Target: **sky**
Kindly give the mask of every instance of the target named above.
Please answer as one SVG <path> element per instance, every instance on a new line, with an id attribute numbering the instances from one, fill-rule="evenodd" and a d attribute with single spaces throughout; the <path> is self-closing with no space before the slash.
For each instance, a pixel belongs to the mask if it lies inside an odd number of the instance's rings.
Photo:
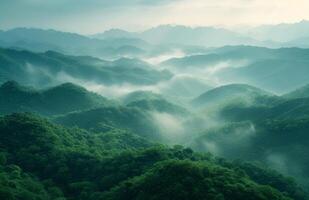
<path id="1" fill-rule="evenodd" d="M 249 25 L 253 26 L 261 24 L 293 23 L 305 19 L 309 19 L 309 0 L 0 0 L 0 29 L 5 30 L 17 27 L 23 27 L 50 28 L 58 30 L 90 34 L 97 33 L 112 28 L 119 28 L 131 31 L 139 31 L 162 24 L 174 24 L 192 26 L 226 26 L 231 27 L 241 25 Z"/>

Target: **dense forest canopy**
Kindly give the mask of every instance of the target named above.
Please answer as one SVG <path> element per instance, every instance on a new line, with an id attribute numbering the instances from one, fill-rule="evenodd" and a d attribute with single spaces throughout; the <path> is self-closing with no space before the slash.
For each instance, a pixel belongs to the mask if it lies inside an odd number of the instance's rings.
<path id="1" fill-rule="evenodd" d="M 261 170 L 258 166 L 242 163 L 233 163 L 218 159 L 209 154 L 196 153 L 190 149 L 179 146 L 169 147 L 150 142 L 138 136 L 120 129 L 102 133 L 92 133 L 76 128 L 70 129 L 55 125 L 43 118 L 30 114 L 13 114 L 0 118 L 1 148 L 1 197 L 8 199 L 22 199 L 24 195 L 28 195 L 30 199 L 60 199 L 64 198 L 89 199 L 146 199 L 150 198 L 157 199 L 186 199 L 190 198 L 203 199 L 216 199 L 220 198 L 237 199 L 243 198 L 258 199 L 305 199 L 305 193 L 297 186 L 293 180 L 285 178 L 273 171 L 266 169 Z"/>

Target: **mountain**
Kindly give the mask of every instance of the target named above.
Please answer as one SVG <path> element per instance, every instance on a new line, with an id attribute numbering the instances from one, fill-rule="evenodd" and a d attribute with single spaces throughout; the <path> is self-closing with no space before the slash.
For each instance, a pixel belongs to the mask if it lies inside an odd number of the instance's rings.
<path id="1" fill-rule="evenodd" d="M 289 47 L 293 47 L 308 48 L 309 46 L 309 39 L 306 35 L 305 37 L 301 37 L 290 41 L 285 43 L 284 42 L 284 46 Z"/>
<path id="2" fill-rule="evenodd" d="M 42 92 L 43 100 L 48 106 L 48 108 L 57 113 L 66 113 L 74 111 L 84 110 L 96 107 L 111 105 L 111 102 L 105 98 L 95 93 L 90 92 L 83 88 L 79 86 L 70 83 L 67 83 L 51 88 Z"/>
<path id="3" fill-rule="evenodd" d="M 219 62 L 228 61 L 236 61 L 248 59 L 249 63 L 254 62 L 266 60 L 277 60 L 281 59 L 294 60 L 292 59 L 299 60 L 305 60 L 309 54 L 308 49 L 296 48 L 277 48 L 275 49 L 262 47 L 241 45 L 242 46 L 226 46 L 218 48 L 214 48 L 206 50 L 204 54 L 197 55 L 187 56 L 180 58 L 173 58 L 162 63 L 162 64 L 175 66 L 178 65 L 183 68 L 184 66 L 188 65 L 192 67 L 196 66 L 197 67 L 201 67 L 206 66 L 210 64 L 215 64 Z"/>
<path id="4" fill-rule="evenodd" d="M 119 51 L 123 46 L 127 46 L 129 45 L 139 49 L 145 48 L 149 46 L 146 42 L 136 38 L 108 38 L 103 40 L 92 38 L 74 33 L 63 32 L 54 30 L 47 30 L 31 28 L 17 28 L 9 30 L 0 32 L 0 46 L 7 48 L 15 48 L 24 49 L 36 52 L 44 52 L 50 50 L 60 52 L 67 54 L 78 55 L 88 55 L 100 57 L 115 57 L 115 54 L 121 55 L 126 55 Z"/>
<path id="5" fill-rule="evenodd" d="M 208 47 L 229 45 L 246 44 L 256 44 L 257 42 L 252 39 L 233 32 L 225 29 L 210 27 L 200 27 L 194 28 L 183 26 L 161 25 L 162 26 L 155 27 L 145 31 L 140 34 L 142 39 L 151 42 L 155 44 L 178 44 L 189 45 L 208 46 Z"/>
<path id="6" fill-rule="evenodd" d="M 234 83 L 232 82 L 244 83 L 266 89 L 278 93 L 286 93 L 286 92 L 297 88 L 309 82 L 308 76 L 304 75 L 309 72 L 307 67 L 309 60 L 309 53 L 308 49 L 294 48 L 288 48 L 272 49 L 259 47 L 245 46 L 227 46 L 222 48 L 210 49 L 205 54 L 188 56 L 181 58 L 176 58 L 165 61 L 160 65 L 174 71 L 184 72 L 196 76 L 207 78 L 221 84 Z M 289 82 L 285 81 L 289 78 Z"/>
<path id="7" fill-rule="evenodd" d="M 119 29 L 111 29 L 106 31 L 105 32 L 96 34 L 91 36 L 91 37 L 100 39 L 117 38 L 136 38 L 138 34 L 134 33 Z"/>
<path id="8" fill-rule="evenodd" d="M 309 152 L 307 141 L 307 133 L 309 129 L 309 99 L 301 96 L 305 94 L 299 91 L 305 91 L 305 86 L 288 95 L 284 95 L 276 98 L 272 103 L 264 105 L 258 103 L 254 103 L 248 106 L 243 106 L 239 104 L 230 104 L 225 107 L 221 107 L 219 116 L 220 122 L 214 126 L 203 131 L 197 134 L 191 145 L 195 150 L 199 150 L 210 151 L 217 155 L 234 159 L 241 159 L 261 162 L 287 175 L 295 177 L 306 189 L 309 184 L 306 178 L 309 173 L 308 165 L 309 160 L 301 156 Z"/>
<path id="9" fill-rule="evenodd" d="M 208 91 L 193 100 L 192 103 L 195 106 L 202 107 L 210 107 L 216 105 L 235 104 L 246 105 L 244 106 L 251 105 L 266 105 L 271 103 L 277 100 L 277 97 L 270 93 L 255 87 L 249 85 L 243 84 L 231 84 L 229 85 L 221 86 Z"/>
<path id="10" fill-rule="evenodd" d="M 95 40 L 90 40 L 86 37 L 76 34 L 72 33 L 68 33 L 52 30 L 47 30 L 27 28 L 17 28 L 11 30 L 5 31 L 0 34 L 0 41 L 4 41 L 12 47 L 24 48 L 35 51 L 45 51 L 49 50 L 60 51 L 67 49 L 70 51 L 75 49 L 75 45 L 89 45 L 97 43 Z"/>
<path id="11" fill-rule="evenodd" d="M 309 22 L 305 20 L 295 23 L 286 23 L 271 25 L 264 25 L 248 29 L 245 34 L 254 38 L 258 40 L 271 40 L 277 42 L 287 42 L 298 39 L 299 38 L 307 37 L 309 33 Z"/>
<path id="12" fill-rule="evenodd" d="M 94 84 L 104 84 L 106 85 L 117 84 L 121 85 L 127 83 L 137 85 L 144 85 L 153 84 L 163 80 L 167 80 L 171 78 L 172 74 L 166 70 L 159 71 L 154 69 L 146 63 L 135 59 L 122 59 L 115 61 L 105 61 L 97 58 L 84 56 L 70 56 L 51 51 L 43 53 L 37 53 L 26 51 L 22 51 L 10 49 L 0 49 L 0 83 L 10 80 L 14 80 L 24 84 L 38 86 L 42 87 L 49 86 L 65 82 L 69 82 Z"/>
<path id="13" fill-rule="evenodd" d="M 252 113 L 244 113 L 243 118 L 236 122 L 222 124 L 199 133 L 197 137 L 195 137 L 190 145 L 194 150 L 211 152 L 219 156 L 222 156 L 231 159 L 237 159 L 260 162 L 269 167 L 277 170 L 286 175 L 294 177 L 304 188 L 308 188 L 309 183 L 306 177 L 308 176 L 309 172 L 308 164 L 309 160 L 303 156 L 309 152 L 308 146 L 307 133 L 309 129 L 308 117 L 300 119 L 292 117 L 284 119 L 276 118 L 267 118 L 262 115 L 257 119 L 251 116 L 255 114 L 251 112 Z M 237 113 L 239 111 L 235 110 L 233 111 Z"/>
<path id="14" fill-rule="evenodd" d="M 292 99 L 299 98 L 309 98 L 309 84 L 307 85 L 306 85 L 293 91 L 283 95 L 284 98 Z"/>
<path id="15" fill-rule="evenodd" d="M 279 57 L 287 56 L 291 56 L 290 54 L 286 55 L 285 53 L 286 49 L 272 49 L 261 47 L 251 46 L 247 46 L 241 45 L 243 46 L 226 46 L 218 48 L 214 48 L 206 50 L 204 54 L 192 55 L 178 58 L 174 58 L 164 61 L 161 65 L 173 66 L 182 69 L 186 67 L 204 67 L 217 64 L 221 62 L 247 60 L 251 62 L 256 61 Z M 301 51 L 301 49 L 298 50 Z M 297 53 L 299 52 L 294 52 Z"/>
<path id="16" fill-rule="evenodd" d="M 247 44 L 256 45 L 267 45 L 263 43 L 246 36 L 240 34 L 226 29 L 221 28 L 209 27 L 198 27 L 194 28 L 186 26 L 176 25 L 162 25 L 139 32 L 129 32 L 122 30 L 117 29 L 113 29 L 94 35 L 93 37 L 101 39 L 114 38 L 138 38 L 152 44 L 159 45 L 167 45 L 176 44 L 180 45 L 203 46 L 212 47 L 216 46 L 233 45 Z"/>
<path id="17" fill-rule="evenodd" d="M 149 91 L 136 91 L 128 94 L 123 97 L 122 97 L 121 101 L 125 104 L 129 104 L 133 102 L 144 100 L 160 100 L 165 98 L 159 94 Z"/>
<path id="18" fill-rule="evenodd" d="M 309 99 L 307 95 L 308 85 L 302 87 L 291 92 L 281 96 L 277 96 L 275 100 L 269 104 L 264 105 L 258 104 L 252 104 L 248 106 L 244 107 L 242 105 L 232 104 L 222 108 L 221 113 L 221 117 L 226 120 L 236 122 L 248 120 L 257 121 L 262 121 L 267 119 L 272 120 L 299 120 L 306 119 L 309 115 L 308 116 L 309 108 Z"/>
<path id="19" fill-rule="evenodd" d="M 107 107 L 78 112 L 72 113 L 63 116 L 55 117 L 54 121 L 59 124 L 70 127 L 77 127 L 93 131 L 100 132 L 105 132 L 110 130 L 114 128 L 118 128 L 127 130 L 148 139 L 157 140 L 162 139 L 158 128 L 154 123 L 151 115 L 144 111 L 135 107 L 111 106 L 112 107 Z"/>
<path id="20" fill-rule="evenodd" d="M 164 99 L 143 99 L 145 100 L 141 100 L 130 102 L 132 103 L 127 104 L 128 107 L 134 107 L 139 108 L 143 110 L 155 112 L 167 113 L 177 115 L 184 117 L 188 115 L 189 113 L 186 109 L 178 105 L 172 103 Z"/>
<path id="21" fill-rule="evenodd" d="M 122 200 L 126 199 L 131 200 L 140 198 L 141 197 L 147 199 L 151 198 L 157 200 L 162 199 L 162 195 L 167 199 L 171 199 L 175 198 L 179 199 L 183 198 L 188 199 L 200 199 L 204 197 L 207 199 L 215 199 L 227 196 L 224 190 L 229 184 L 235 186 L 231 188 L 228 195 L 230 199 L 244 199 L 249 196 L 253 199 L 288 199 L 276 191 L 262 186 L 255 185 L 256 184 L 241 177 L 223 168 L 213 166 L 205 163 L 195 164 L 188 161 L 183 161 L 173 160 L 159 163 L 151 170 L 141 176 L 135 177 L 121 184 L 119 187 L 115 188 L 104 196 L 105 199 L 117 199 Z M 224 172 L 225 176 L 225 181 L 220 181 L 220 179 L 217 175 Z M 173 183 L 177 182 L 177 189 L 183 192 L 178 193 L 174 192 L 174 188 Z M 211 189 L 204 186 L 206 179 L 207 181 L 207 185 L 215 185 Z M 252 190 L 257 191 L 252 194 Z M 237 185 L 238 180 L 241 184 Z M 188 192 L 193 190 L 195 192 Z M 159 185 L 161 187 L 155 187 Z"/>
<path id="22" fill-rule="evenodd" d="M 251 64 L 246 67 L 235 68 L 231 68 L 224 71 L 221 74 L 224 79 L 232 80 L 236 80 L 257 86 L 257 87 L 264 88 L 271 91 L 281 94 L 286 92 L 297 88 L 309 82 L 308 78 L 305 74 L 309 73 L 309 70 L 306 66 L 309 64 L 308 60 L 304 59 L 295 60 L 279 59 L 278 60 L 274 59 L 275 60 L 267 60 L 261 61 Z M 285 82 L 288 78 L 290 82 Z"/>
<path id="23" fill-rule="evenodd" d="M 126 106 L 131 107 L 136 107 L 143 110 L 153 112 L 170 113 L 168 114 L 176 115 L 184 117 L 188 115 L 189 111 L 185 108 L 177 104 L 173 103 L 172 99 L 170 100 L 165 99 L 162 95 L 154 93 L 150 91 L 137 91 L 128 94 L 122 98 L 122 101 Z"/>
<path id="24" fill-rule="evenodd" d="M 309 98 L 302 98 L 292 99 L 286 100 L 285 98 L 281 98 L 276 101 L 275 100 L 273 105 L 264 106 L 251 104 L 253 105 L 245 107 L 238 105 L 231 105 L 224 108 L 221 112 L 221 116 L 226 120 L 237 121 L 248 120 L 252 120 L 259 121 L 267 119 L 276 120 L 290 120 L 288 119 L 300 120 L 308 117 L 309 107 Z"/>
<path id="25" fill-rule="evenodd" d="M 232 200 L 249 198 L 253 200 L 269 199 L 288 200 L 293 199 L 302 200 L 306 199 L 302 190 L 291 180 L 275 172 L 248 164 L 234 163 L 215 158 L 208 154 L 195 153 L 191 149 L 178 146 L 172 148 L 150 144 L 130 134 L 125 137 L 118 130 L 106 137 L 105 133 L 92 133 L 78 129 L 69 129 L 53 124 L 46 120 L 30 114 L 15 114 L 0 118 L 0 124 L 1 168 L 0 195 L 6 199 L 10 198 L 15 200 L 26 195 L 28 199 L 120 199 L 162 199 L 163 196 L 169 199 L 180 196 L 190 199 L 207 199 L 214 200 L 220 198 L 228 198 Z M 24 173 L 31 174 L 31 179 L 27 177 Z M 121 147 L 122 142 L 126 143 L 125 148 Z"/>
<path id="26" fill-rule="evenodd" d="M 138 68 L 146 70 L 151 68 L 151 65 L 146 62 L 145 61 L 134 58 L 122 58 L 112 61 L 111 65 L 116 67 L 120 67 L 124 70 L 128 68 L 129 69 L 133 69 Z"/>
<path id="27" fill-rule="evenodd" d="M 115 49 L 115 50 L 110 53 L 112 55 L 118 55 L 118 57 L 124 57 L 122 56 L 128 57 L 132 57 L 141 56 L 147 53 L 146 52 L 144 49 L 143 49 L 130 45 L 126 45 L 119 47 Z"/>
<path id="28" fill-rule="evenodd" d="M 272 107 L 268 112 L 269 113 L 268 116 L 272 117 L 270 118 L 285 119 L 299 119 L 304 118 L 309 116 L 308 111 L 309 113 L 309 98 L 303 98 L 299 99 L 294 99 L 286 101 Z"/>
<path id="29" fill-rule="evenodd" d="M 84 192 L 73 192 L 78 188 L 83 190 L 87 188 L 87 180 L 93 180 L 93 175 L 87 173 L 86 162 L 92 166 L 90 171 L 95 170 L 95 163 L 104 166 L 103 161 L 98 157 L 107 153 L 112 156 L 115 149 L 119 154 L 125 150 L 136 150 L 140 148 L 147 148 L 154 145 L 134 135 L 118 130 L 114 130 L 103 135 L 87 132 L 83 130 L 74 129 L 68 129 L 52 124 L 46 120 L 30 114 L 16 114 L 0 118 L 0 130 L 1 138 L 0 142 L 1 150 L 0 154 L 1 160 L 0 168 L 1 174 L 0 189 L 0 195 L 5 199 L 23 199 L 26 197 L 30 199 L 57 199 L 76 198 Z M 63 173 L 64 167 L 70 170 L 64 175 Z M 105 174 L 100 177 L 108 178 Z M 64 180 L 71 177 L 69 182 Z M 109 163 L 109 158 L 104 161 Z M 44 181 L 48 178 L 48 184 Z M 82 168 L 83 172 L 78 174 Z M 106 168 L 101 170 L 106 172 Z M 105 183 L 109 183 L 106 179 Z M 96 186 L 92 189 L 96 190 Z"/>
<path id="30" fill-rule="evenodd" d="M 106 106 L 112 104 L 110 101 L 103 97 L 94 93 L 90 92 L 83 88 L 79 86 L 75 85 L 71 83 L 67 83 L 45 90 L 36 90 L 32 88 L 22 86 L 17 83 L 13 81 L 9 81 L 0 86 L 0 114 L 5 114 L 17 112 L 36 112 L 45 115 L 63 114 L 74 111 L 85 110 L 93 108 L 102 106 Z"/>

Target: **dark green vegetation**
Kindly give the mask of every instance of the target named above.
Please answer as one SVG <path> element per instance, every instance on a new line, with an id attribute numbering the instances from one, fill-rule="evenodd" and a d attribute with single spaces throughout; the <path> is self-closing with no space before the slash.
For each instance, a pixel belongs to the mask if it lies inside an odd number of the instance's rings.
<path id="1" fill-rule="evenodd" d="M 163 99 L 159 99 L 155 100 L 145 100 L 135 101 L 126 105 L 129 107 L 136 107 L 144 110 L 161 112 L 174 114 L 177 115 L 182 115 L 185 117 L 187 114 L 188 116 L 188 111 L 185 109 L 181 107 L 171 103 Z"/>
<path id="2" fill-rule="evenodd" d="M 44 119 L 28 114 L 14 114 L 0 118 L 0 139 L 1 155 L 0 180 L 0 196 L 5 199 L 150 199 L 253 199 L 285 199 L 305 199 L 304 193 L 295 184 L 292 180 L 287 179 L 276 173 L 256 166 L 242 163 L 232 163 L 217 159 L 208 154 L 201 154 L 195 153 L 190 149 L 177 146 L 170 148 L 153 144 L 137 136 L 119 130 L 115 130 L 103 133 L 92 133 L 78 129 L 68 129 L 52 124 Z"/>
<path id="3" fill-rule="evenodd" d="M 0 33 L 0 38 L 4 37 L 8 46 L 16 45 L 17 49 L 0 49 L 0 167 L 0 199 L 67 199 L 71 200 L 98 199 L 215 199 L 239 200 L 244 199 L 287 199 L 304 200 L 308 199 L 303 190 L 309 191 L 308 133 L 309 129 L 309 93 L 308 85 L 281 96 L 266 91 L 284 91 L 308 84 L 308 50 L 295 48 L 285 49 L 272 49 L 244 46 L 231 46 L 209 49 L 193 47 L 187 57 L 169 60 L 159 66 L 151 65 L 137 58 L 124 58 L 108 61 L 88 56 L 70 56 L 52 51 L 34 53 L 27 50 L 16 50 L 30 47 L 38 51 L 67 49 L 61 52 L 77 52 L 81 47 L 92 55 L 99 52 L 102 44 L 122 51 L 145 56 L 139 45 L 148 45 L 135 38 L 124 39 L 129 33 L 116 30 L 104 36 L 105 44 L 100 40 L 52 31 L 22 30 Z M 195 31 L 208 32 L 212 29 L 190 29 L 166 26 L 149 32 L 162 30 L 167 40 L 180 29 L 190 34 Z M 165 48 L 157 45 L 149 55 L 164 51 L 184 49 L 176 44 Z M 195 48 L 203 54 L 189 56 Z M 229 161 L 212 156 L 210 153 L 229 159 Z M 167 144 L 182 144 L 187 146 L 164 146 Z M 29 45 L 29 36 L 37 36 Z M 103 93 L 106 98 L 89 90 Z M 225 80 L 234 84 L 224 85 Z M 285 176 L 292 176 L 296 181 Z M 56 45 L 51 49 L 50 44 Z M 278 170 L 282 175 L 272 169 Z"/>
<path id="4" fill-rule="evenodd" d="M 19 166 L 13 165 L 6 165 L 0 164 L 0 198 L 5 200 L 24 199 L 39 199 L 37 200 L 51 199 L 51 194 L 47 190 L 47 189 L 42 183 L 32 176 L 28 174 L 23 172 Z M 50 190 L 54 190 L 55 193 L 62 195 L 61 191 L 51 187 Z"/>
<path id="5" fill-rule="evenodd" d="M 148 111 L 152 111 L 168 113 L 177 115 L 181 115 L 185 116 L 189 114 L 189 112 L 184 108 L 176 104 L 172 103 L 167 100 L 161 95 L 148 91 L 138 91 L 130 93 L 129 94 L 124 97 L 123 96 L 122 102 L 129 107 L 135 107 Z"/>
<path id="6" fill-rule="evenodd" d="M 307 98 L 307 91 L 305 86 L 281 97 L 276 96 L 277 100 L 263 105 L 258 103 L 248 104 L 231 104 L 224 106 L 219 112 L 219 119 L 225 123 L 208 129 L 197 134 L 197 138 L 193 140 L 192 147 L 197 150 L 203 151 L 207 150 L 222 156 L 233 159 L 242 159 L 262 162 L 279 170 L 284 173 L 296 177 L 307 189 L 309 184 L 307 178 L 309 171 L 308 165 L 309 161 L 306 155 L 309 153 L 308 147 L 309 115 L 309 98 Z"/>
<path id="7" fill-rule="evenodd" d="M 193 106 L 202 107 L 210 107 L 215 105 L 234 104 L 245 106 L 246 105 L 267 105 L 272 103 L 278 100 L 279 98 L 272 94 L 255 87 L 249 85 L 243 84 L 230 84 L 232 85 L 221 86 L 206 92 L 201 95 L 192 101 Z"/>
<path id="8" fill-rule="evenodd" d="M 104 131 L 108 130 L 112 128 L 117 128 L 117 127 L 131 131 L 136 134 L 141 135 L 147 138 L 155 139 L 159 139 L 160 137 L 158 128 L 154 125 L 152 117 L 147 113 L 137 108 L 133 108 L 120 106 L 118 107 L 108 107 L 78 112 L 73 113 L 63 116 L 57 117 L 54 121 L 60 124 L 71 127 L 76 126 L 85 129 L 98 132 L 99 131 Z"/>
<path id="9" fill-rule="evenodd" d="M 122 102 L 125 104 L 129 104 L 136 101 L 147 100 L 161 100 L 165 98 L 159 94 L 154 93 L 150 91 L 136 91 L 131 93 L 130 93 L 126 95 L 122 98 Z"/>
<path id="10" fill-rule="evenodd" d="M 276 172 L 254 165 L 221 161 L 208 155 L 197 154 L 188 149 L 170 149 L 148 141 L 166 142 L 166 137 L 150 113 L 155 112 L 190 118 L 191 114 L 183 108 L 166 100 L 163 96 L 150 92 L 132 92 L 120 100 L 123 105 L 117 105 L 99 95 L 92 93 L 81 87 L 68 83 L 44 90 L 38 90 L 20 85 L 12 80 L 1 85 L 1 114 L 26 111 L 51 116 L 53 121 L 71 128 L 63 128 L 31 114 L 15 114 L 2 117 L 0 133 L 2 133 L 0 147 L 5 163 L 2 167 L 5 178 L 17 183 L 14 191 L 6 182 L 4 195 L 16 200 L 24 193 L 38 195 L 40 199 L 64 197 L 76 199 L 149 199 L 176 198 L 214 199 L 231 196 L 231 199 L 241 199 L 251 197 L 251 199 L 306 199 L 305 195 L 292 180 L 285 178 Z M 184 141 L 198 151 L 209 151 L 228 158 L 257 161 L 270 165 L 284 173 L 294 176 L 305 187 L 308 183 L 302 176 L 307 177 L 309 160 L 303 158 L 308 153 L 306 136 L 308 126 L 306 98 L 287 98 L 275 96 L 270 93 L 248 85 L 232 84 L 211 90 L 199 96 L 199 109 L 202 110 L 215 105 L 220 109 L 219 116 L 230 123 L 225 123 L 190 136 L 186 133 Z M 18 169 L 20 175 L 16 177 L 10 174 L 12 167 Z M 114 169 L 103 167 L 108 162 L 116 162 Z M 155 158 L 145 158 L 148 151 L 155 151 Z M 198 125 L 193 129 L 189 125 L 185 131 L 199 130 Z M 173 151 L 184 151 L 182 157 Z M 131 169 L 122 169 L 119 162 Z M 300 89 L 301 93 L 305 96 L 306 90 Z M 181 183 L 175 186 L 170 183 Z M 100 173 L 101 179 L 96 176 Z M 80 173 L 81 169 L 87 171 Z"/>
<path id="11" fill-rule="evenodd" d="M 94 93 L 90 92 L 83 88 L 79 86 L 70 83 L 66 83 L 46 90 L 36 90 L 32 88 L 19 85 L 17 82 L 9 81 L 0 86 L 0 114 L 7 114 L 15 112 L 36 112 L 45 115 L 64 114 L 69 112 L 83 110 L 110 105 L 113 105 L 110 101 L 103 97 Z"/>

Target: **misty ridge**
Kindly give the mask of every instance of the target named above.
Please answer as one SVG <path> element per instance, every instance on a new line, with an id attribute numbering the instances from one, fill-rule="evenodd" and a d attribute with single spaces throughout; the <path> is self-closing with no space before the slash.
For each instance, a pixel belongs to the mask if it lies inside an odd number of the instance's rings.
<path id="1" fill-rule="evenodd" d="M 163 25 L 138 32 L 131 32 L 119 29 L 113 29 L 100 33 L 88 35 L 36 28 L 16 28 L 0 32 L 0 199 L 69 199 L 120 199 L 207 199 L 222 200 L 257 199 L 308 200 L 309 184 L 309 44 L 309 21 L 292 24 L 266 25 L 236 29 L 212 27 L 193 27 L 173 25 Z"/>

